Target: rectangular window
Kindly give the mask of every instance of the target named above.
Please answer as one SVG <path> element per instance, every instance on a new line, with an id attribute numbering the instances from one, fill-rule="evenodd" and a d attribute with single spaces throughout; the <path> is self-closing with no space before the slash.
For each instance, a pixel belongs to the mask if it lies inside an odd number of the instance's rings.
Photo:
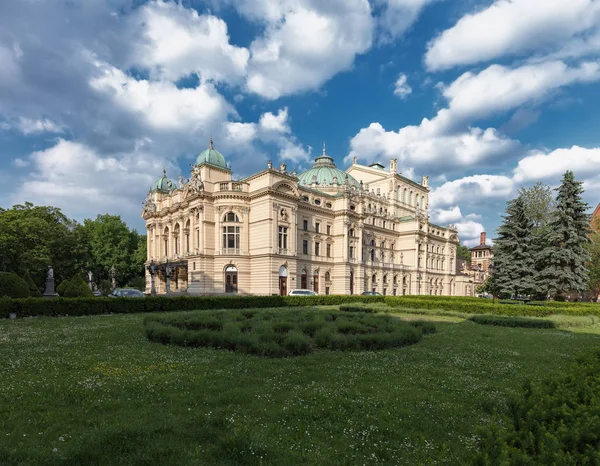
<path id="1" fill-rule="evenodd" d="M 307 255 L 308 253 L 308 240 L 303 240 L 303 254 Z"/>
<path id="2" fill-rule="evenodd" d="M 354 257 L 354 248 L 355 247 L 351 246 L 350 245 L 349 252 L 350 259 L 353 259 Z"/>
<path id="3" fill-rule="evenodd" d="M 325 292 L 326 295 L 329 295 L 330 293 L 330 288 L 328 287 L 326 287 Z"/>
<path id="4" fill-rule="evenodd" d="M 307 220 L 303 220 L 303 230 L 306 231 L 308 230 L 308 222 Z"/>
<path id="5" fill-rule="evenodd" d="M 279 226 L 279 231 L 278 244 L 280 249 L 287 249 L 287 243 L 288 229 L 287 227 Z"/>
<path id="6" fill-rule="evenodd" d="M 315 229 L 316 233 L 319 233 L 320 229 L 320 224 L 318 221 L 315 225 Z"/>
<path id="7" fill-rule="evenodd" d="M 234 226 L 223 226 L 223 247 L 229 249 L 239 249 L 240 245 L 240 227 Z"/>
<path id="8" fill-rule="evenodd" d="M 318 256 L 320 255 L 320 244 L 319 242 L 315 242 L 315 255 Z"/>
<path id="9" fill-rule="evenodd" d="M 326 249 L 326 251 L 327 257 L 331 257 L 331 244 L 327 244 Z"/>
<path id="10" fill-rule="evenodd" d="M 327 225 L 327 235 L 331 235 L 331 226 L 329 225 Z"/>

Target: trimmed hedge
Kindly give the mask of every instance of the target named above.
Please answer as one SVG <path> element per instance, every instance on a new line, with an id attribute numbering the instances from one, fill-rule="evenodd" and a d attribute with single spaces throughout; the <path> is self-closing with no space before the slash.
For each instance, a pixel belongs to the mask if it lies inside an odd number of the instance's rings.
<path id="1" fill-rule="evenodd" d="M 545 319 L 527 318 L 525 317 L 509 316 L 474 315 L 468 319 L 478 324 L 486 325 L 510 327 L 533 328 L 556 328 L 555 322 Z"/>
<path id="2" fill-rule="evenodd" d="M 70 298 L 87 297 L 94 297 L 93 293 L 83 278 L 77 273 L 69 282 L 67 286 L 64 291 L 64 297 Z"/>
<path id="3" fill-rule="evenodd" d="M 548 306 L 523 305 L 519 306 L 494 303 L 490 300 L 478 298 L 431 296 L 366 296 L 344 295 L 302 296 L 192 296 L 168 297 L 147 297 L 142 299 L 97 297 L 91 298 L 48 299 L 38 298 L 7 300 L 0 299 L 0 317 L 7 317 L 11 313 L 16 313 L 18 317 L 39 316 L 89 315 L 113 313 L 140 313 L 177 311 L 181 310 L 228 309 L 333 305 L 364 303 L 378 304 L 378 306 L 388 305 L 392 308 L 407 308 L 451 311 L 467 314 L 482 314 L 536 317 L 545 317 L 556 314 L 579 316 L 600 316 L 600 303 L 562 303 L 550 302 Z"/>
<path id="4" fill-rule="evenodd" d="M 199 296 L 128 298 L 95 297 L 91 298 L 57 298 L 0 299 L 0 318 L 7 318 L 10 313 L 15 313 L 19 317 L 44 316 L 78 316 L 117 313 L 133 313 L 166 312 L 192 310 L 245 309 L 250 308 L 291 307 L 325 305 L 335 305 L 360 302 L 369 303 L 383 302 L 383 296 L 324 295 L 323 296 Z"/>
<path id="5" fill-rule="evenodd" d="M 8 272 L 0 272 L 0 297 L 17 298 L 26 298 L 30 296 L 29 285 L 20 277 L 17 274 Z"/>
<path id="6" fill-rule="evenodd" d="M 64 296 L 66 288 L 69 286 L 70 281 L 67 279 L 65 279 L 57 286 L 55 290 L 60 296 Z"/>
<path id="7" fill-rule="evenodd" d="M 29 288 L 30 295 L 28 296 L 33 297 L 42 297 L 42 295 L 39 290 L 37 286 L 31 277 L 29 273 L 29 272 L 26 271 L 22 278 L 27 284 Z"/>
<path id="8" fill-rule="evenodd" d="M 470 464 L 481 465 L 600 465 L 600 353 L 596 353 L 580 359 L 564 374 L 534 385 L 529 382 L 525 382 L 519 395 L 509 400 L 503 414 L 503 418 L 479 429 L 479 440 L 476 454 Z"/>

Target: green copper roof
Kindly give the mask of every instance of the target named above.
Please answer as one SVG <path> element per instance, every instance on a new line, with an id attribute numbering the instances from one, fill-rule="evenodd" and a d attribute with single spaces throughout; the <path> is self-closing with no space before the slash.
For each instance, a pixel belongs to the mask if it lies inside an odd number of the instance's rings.
<path id="1" fill-rule="evenodd" d="M 173 182 L 166 177 L 166 170 L 163 170 L 163 176 L 154 182 L 151 188 L 151 191 L 156 191 L 167 192 L 175 186 Z"/>
<path id="2" fill-rule="evenodd" d="M 342 170 L 338 169 L 335 164 L 333 159 L 325 154 L 325 148 L 324 146 L 322 155 L 316 158 L 312 168 L 302 173 L 298 177 L 298 184 L 306 186 L 312 186 L 314 178 L 318 186 L 334 186 L 336 185 L 343 186 L 347 178 L 349 186 L 353 186 L 359 189 L 361 184 L 353 177 Z"/>
<path id="3" fill-rule="evenodd" d="M 213 144 L 212 138 L 210 138 L 210 147 L 199 154 L 196 161 L 196 165 L 199 165 L 203 163 L 207 163 L 223 168 L 228 169 L 224 156 L 221 153 L 214 149 Z"/>

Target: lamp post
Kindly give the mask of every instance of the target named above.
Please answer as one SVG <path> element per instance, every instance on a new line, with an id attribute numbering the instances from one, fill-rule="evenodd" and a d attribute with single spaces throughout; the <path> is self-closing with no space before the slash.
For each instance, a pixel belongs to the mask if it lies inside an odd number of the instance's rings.
<path id="1" fill-rule="evenodd" d="M 422 293 L 420 292 L 421 288 L 420 284 L 422 277 L 420 273 L 419 273 L 417 277 L 418 291 L 417 289 L 418 293 L 416 294 L 420 295 Z"/>
<path id="2" fill-rule="evenodd" d="M 165 270 L 165 275 L 166 291 L 166 295 L 170 295 L 171 292 L 170 287 L 170 269 L 169 265 L 168 258 L 166 259 Z"/>

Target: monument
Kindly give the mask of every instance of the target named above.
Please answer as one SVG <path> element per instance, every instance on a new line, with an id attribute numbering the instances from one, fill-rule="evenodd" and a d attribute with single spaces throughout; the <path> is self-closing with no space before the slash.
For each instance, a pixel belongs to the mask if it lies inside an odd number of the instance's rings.
<path id="1" fill-rule="evenodd" d="M 54 279 L 54 275 L 52 267 L 49 264 L 48 269 L 46 276 L 45 289 L 43 297 L 48 298 L 54 298 L 60 296 L 55 292 Z"/>
<path id="2" fill-rule="evenodd" d="M 111 290 L 115 290 L 116 288 L 116 270 L 114 266 L 115 265 L 111 266 L 109 273 L 110 273 L 111 281 Z"/>

